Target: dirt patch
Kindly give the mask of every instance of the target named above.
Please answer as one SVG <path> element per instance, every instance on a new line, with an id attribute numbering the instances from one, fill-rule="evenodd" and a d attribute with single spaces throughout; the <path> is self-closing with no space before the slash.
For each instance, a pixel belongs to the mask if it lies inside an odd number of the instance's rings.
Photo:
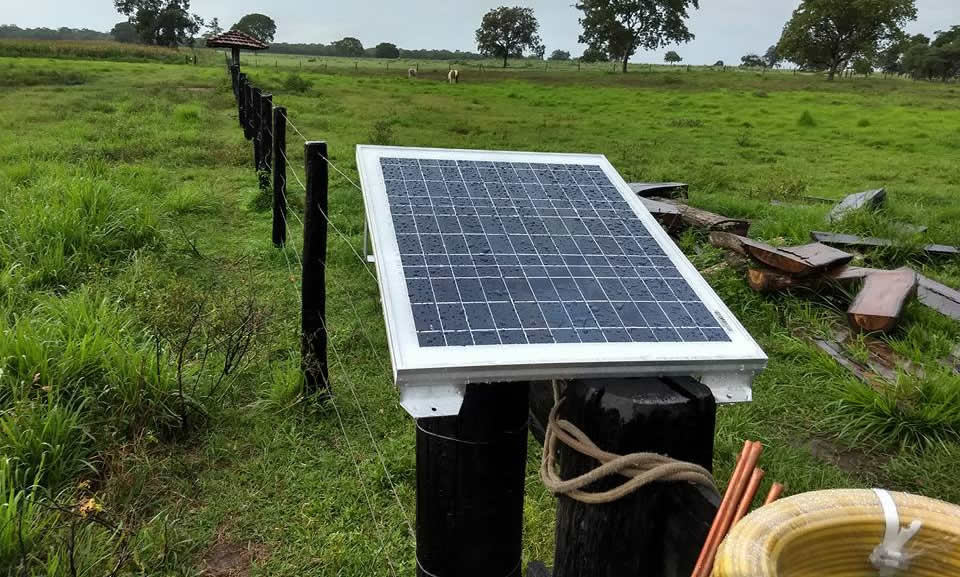
<path id="1" fill-rule="evenodd" d="M 232 542 L 220 535 L 215 544 L 204 554 L 202 575 L 210 577 L 247 577 L 253 563 L 266 559 L 269 555 L 268 549 L 262 544 L 250 542 Z"/>
<path id="2" fill-rule="evenodd" d="M 807 442 L 805 446 L 815 457 L 844 471 L 858 476 L 869 475 L 875 475 L 882 465 L 877 458 L 855 450 L 840 448 L 827 440 L 819 439 L 814 439 Z"/>
<path id="3" fill-rule="evenodd" d="M 212 87 L 181 87 L 181 90 L 194 93 L 206 93 L 213 92 L 214 88 Z"/>

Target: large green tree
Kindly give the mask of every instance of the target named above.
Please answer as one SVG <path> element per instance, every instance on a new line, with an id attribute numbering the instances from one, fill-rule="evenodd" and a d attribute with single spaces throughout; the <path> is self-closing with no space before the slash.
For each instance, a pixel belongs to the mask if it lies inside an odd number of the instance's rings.
<path id="1" fill-rule="evenodd" d="M 203 20 L 199 16 L 189 13 L 190 0 L 114 0 L 115 7 L 121 13 L 127 16 L 136 29 L 142 43 L 174 47 L 186 44 L 192 45 L 196 35 L 203 25 Z"/>
<path id="2" fill-rule="evenodd" d="M 677 63 L 682 62 L 682 57 L 675 51 L 671 50 L 665 54 L 664 61 L 672 65 Z"/>
<path id="3" fill-rule="evenodd" d="M 640 49 L 651 50 L 667 45 L 688 42 L 695 37 L 686 27 L 689 8 L 699 9 L 699 0 L 580 0 L 575 6 L 583 13 L 580 21 L 583 31 L 579 40 L 621 62 L 623 72 L 627 71 L 628 59 Z"/>
<path id="4" fill-rule="evenodd" d="M 268 16 L 258 13 L 252 13 L 244 16 L 235 24 L 230 29 L 243 32 L 265 43 L 272 42 L 276 33 L 276 24 L 274 20 Z"/>
<path id="5" fill-rule="evenodd" d="M 221 34 L 223 31 L 222 27 L 220 26 L 218 18 L 214 17 L 211 21 L 209 21 L 206 26 L 206 30 L 203 35 L 203 38 L 209 38 Z"/>
<path id="6" fill-rule="evenodd" d="M 777 45 L 773 45 L 768 48 L 763 57 L 764 65 L 769 68 L 773 68 L 778 67 L 782 59 L 782 58 L 777 49 Z"/>
<path id="7" fill-rule="evenodd" d="M 336 55 L 340 56 L 355 57 L 363 57 L 365 53 L 364 47 L 359 39 L 352 37 L 346 37 L 333 43 L 333 44 Z"/>
<path id="8" fill-rule="evenodd" d="M 803 67 L 816 70 L 827 70 L 829 80 L 833 80 L 837 72 L 843 69 L 857 56 L 872 57 L 900 36 L 904 24 L 916 18 L 915 0 L 803 0 L 785 26 L 777 48 L 779 54 Z"/>
<path id="9" fill-rule="evenodd" d="M 116 42 L 125 43 L 134 43 L 138 42 L 139 38 L 136 27 L 134 24 L 128 21 L 124 21 L 116 24 L 111 31 L 110 34 Z"/>
<path id="10" fill-rule="evenodd" d="M 391 43 L 384 42 L 377 45 L 374 50 L 374 55 L 376 58 L 391 59 L 399 58 L 400 52 L 397 46 Z"/>
<path id="11" fill-rule="evenodd" d="M 480 26 L 475 35 L 479 51 L 486 55 L 501 58 L 506 69 L 508 57 L 522 57 L 525 50 L 540 54 L 541 58 L 544 50 L 538 33 L 539 25 L 532 9 L 521 7 L 508 7 L 502 6 L 485 13 Z"/>

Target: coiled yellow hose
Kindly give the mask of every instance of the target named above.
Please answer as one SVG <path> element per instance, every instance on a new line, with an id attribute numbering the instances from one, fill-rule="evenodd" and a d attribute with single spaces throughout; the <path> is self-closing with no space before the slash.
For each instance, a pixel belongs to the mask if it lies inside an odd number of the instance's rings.
<path id="1" fill-rule="evenodd" d="M 886 524 L 883 508 L 876 493 L 870 490 L 829 490 L 806 493 L 785 498 L 756 510 L 735 525 L 719 549 L 712 577 L 876 577 L 881 574 L 870 561 L 871 552 L 884 541 Z M 908 568 L 891 574 L 901 577 L 960 577 L 960 507 L 929 498 L 897 492 L 888 492 L 896 506 L 901 528 L 916 520 L 923 522 L 920 529 L 902 549 L 910 559 Z"/>

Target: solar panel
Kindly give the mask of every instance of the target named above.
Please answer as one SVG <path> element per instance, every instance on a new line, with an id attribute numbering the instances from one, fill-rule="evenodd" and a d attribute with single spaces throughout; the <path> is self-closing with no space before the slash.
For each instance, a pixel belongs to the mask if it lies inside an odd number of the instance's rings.
<path id="1" fill-rule="evenodd" d="M 764 365 L 764 354 L 654 220 L 603 156 L 417 149 L 360 146 L 358 156 L 368 222 L 373 242 L 396 380 L 402 387 L 433 386 L 427 396 L 468 382 L 659 374 L 713 374 L 725 384 L 726 401 L 749 398 L 750 375 Z M 406 392 L 424 394 L 425 388 Z"/>

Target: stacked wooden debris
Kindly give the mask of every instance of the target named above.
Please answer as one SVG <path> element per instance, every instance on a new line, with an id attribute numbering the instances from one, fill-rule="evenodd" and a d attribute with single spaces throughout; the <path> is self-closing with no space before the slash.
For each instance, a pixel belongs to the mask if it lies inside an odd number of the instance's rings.
<path id="1" fill-rule="evenodd" d="M 735 251 L 749 258 L 751 262 L 748 272 L 748 281 L 752 289 L 762 292 L 779 291 L 794 288 L 820 289 L 831 283 L 841 285 L 861 280 L 864 285 L 848 309 L 848 321 L 853 328 L 864 331 L 888 331 L 895 327 L 905 305 L 916 292 L 918 275 L 908 268 L 891 271 L 848 266 L 854 255 L 820 243 L 789 247 L 777 247 L 742 236 L 719 232 L 712 232 L 709 241 L 715 246 Z"/>
<path id="2" fill-rule="evenodd" d="M 796 288 L 818 290 L 834 285 L 849 287 L 855 283 L 863 283 L 848 310 L 848 321 L 854 329 L 868 332 L 889 331 L 895 327 L 906 304 L 915 296 L 925 305 L 949 317 L 960 320 L 960 292 L 916 273 L 911 269 L 883 270 L 849 265 L 854 256 L 840 248 L 858 249 L 894 246 L 894 241 L 825 232 L 811 232 L 813 243 L 790 247 L 777 247 L 746 237 L 751 221 L 723 216 L 690 206 L 682 202 L 687 192 L 687 185 L 680 183 L 631 183 L 630 187 L 660 224 L 672 235 L 689 228 L 710 232 L 710 243 L 746 258 L 750 264 L 747 274 L 749 285 L 758 292 L 782 291 Z M 834 206 L 827 218 L 831 222 L 839 221 L 855 211 L 877 209 L 885 202 L 886 192 L 882 188 L 849 195 Z M 958 247 L 931 244 L 923 248 L 931 256 L 960 255 Z M 926 228 L 904 225 L 914 231 L 922 231 Z"/>

